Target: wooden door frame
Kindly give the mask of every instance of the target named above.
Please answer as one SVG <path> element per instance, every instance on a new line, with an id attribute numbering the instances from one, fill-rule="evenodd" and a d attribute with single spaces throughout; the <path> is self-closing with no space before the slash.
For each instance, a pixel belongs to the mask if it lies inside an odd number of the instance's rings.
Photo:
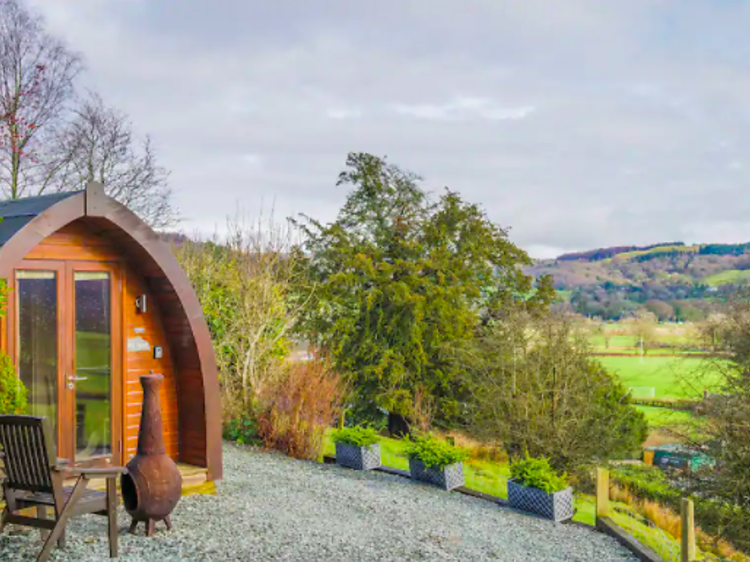
<path id="1" fill-rule="evenodd" d="M 14 267 L 12 276 L 8 281 L 10 293 L 6 319 L 8 348 L 12 354 L 14 366 L 18 374 L 20 357 L 19 350 L 19 340 L 17 274 L 18 270 L 27 271 L 52 271 L 56 273 L 57 291 L 57 308 L 56 312 L 57 336 L 57 401 L 55 426 L 57 435 L 57 454 L 60 458 L 60 450 L 67 451 L 64 447 L 66 440 L 62 421 L 64 412 L 69 398 L 68 393 L 64 392 L 65 350 L 66 341 L 65 334 L 65 305 L 67 277 L 65 269 L 65 262 L 49 260 L 22 260 Z"/>
<path id="2" fill-rule="evenodd" d="M 111 411 L 111 455 L 107 457 L 98 457 L 75 464 L 82 466 L 105 466 L 109 464 L 122 464 L 122 451 L 124 386 L 123 327 L 122 280 L 123 271 L 120 262 L 88 261 L 65 260 L 65 277 L 70 286 L 69 293 L 69 313 L 67 317 L 67 332 L 69 340 L 66 344 L 67 356 L 66 371 L 72 374 L 76 373 L 75 362 L 76 347 L 75 342 L 75 286 L 74 275 L 76 271 L 105 272 L 110 274 L 111 353 L 110 393 Z M 68 419 L 72 421 L 72 426 L 68 432 L 71 440 L 69 450 L 74 461 L 76 452 L 75 433 L 75 399 L 71 395 L 67 411 Z"/>
<path id="3" fill-rule="evenodd" d="M 112 453 L 110 457 L 103 457 L 79 463 L 85 466 L 97 466 L 122 463 L 123 453 L 123 430 L 124 378 L 123 282 L 124 272 L 121 262 L 108 261 L 43 260 L 32 259 L 19 261 L 13 268 L 13 274 L 8 281 L 11 292 L 6 320 L 8 349 L 12 351 L 15 367 L 18 372 L 19 355 L 18 350 L 18 313 L 17 270 L 52 271 L 56 272 L 57 288 L 57 419 L 55 423 L 57 430 L 57 457 L 64 457 L 72 463 L 75 459 L 75 394 L 67 389 L 67 373 L 75 373 L 75 289 L 73 277 L 75 271 L 97 271 L 110 273 L 111 355 L 111 387 L 110 391 L 111 411 L 111 441 Z"/>

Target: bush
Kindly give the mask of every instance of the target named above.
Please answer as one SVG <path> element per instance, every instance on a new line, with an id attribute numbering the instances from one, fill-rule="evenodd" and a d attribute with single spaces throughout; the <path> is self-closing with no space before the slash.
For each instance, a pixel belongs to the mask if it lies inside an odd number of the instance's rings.
<path id="1" fill-rule="evenodd" d="M 511 477 L 524 486 L 535 488 L 542 490 L 549 494 L 563 490 L 569 486 L 567 474 L 559 474 L 551 467 L 547 458 L 532 458 L 527 455 L 525 459 L 519 460 L 514 462 L 510 465 Z"/>
<path id="2" fill-rule="evenodd" d="M 333 431 L 331 436 L 334 443 L 341 444 L 350 445 L 358 447 L 368 447 L 377 443 L 382 439 L 374 428 L 361 426 L 354 427 L 347 427 L 339 429 Z"/>
<path id="3" fill-rule="evenodd" d="M 0 350 L 0 414 L 22 414 L 26 413 L 27 405 L 27 391 L 22 381 L 17 377 L 13 363 L 9 356 Z"/>
<path id="4" fill-rule="evenodd" d="M 279 381 L 267 387 L 264 393 L 259 396 L 258 409 L 258 431 L 265 447 L 279 450 L 294 458 L 316 460 L 321 456 L 324 438 L 326 430 L 340 414 L 342 401 L 345 391 L 341 377 L 320 359 L 291 365 Z"/>
<path id="5" fill-rule="evenodd" d="M 224 438 L 242 444 L 250 444 L 257 445 L 262 443 L 258 434 L 257 424 L 253 418 L 245 416 L 245 417 L 230 420 L 224 427 Z"/>
<path id="6" fill-rule="evenodd" d="M 616 467 L 612 471 L 612 481 L 624 487 L 632 494 L 642 499 L 660 502 L 673 506 L 678 506 L 683 493 L 671 485 L 666 475 L 657 467 L 635 465 L 629 466 L 625 465 Z"/>
<path id="7" fill-rule="evenodd" d="M 445 441 L 441 440 L 431 434 L 428 434 L 407 440 L 407 446 L 405 452 L 409 458 L 419 460 L 424 463 L 427 467 L 433 467 L 442 468 L 464 460 L 468 457 L 468 451 L 452 445 Z"/>
<path id="8" fill-rule="evenodd" d="M 201 304 L 211 334 L 220 373 L 224 418 L 240 420 L 253 409 L 258 398 L 269 386 L 275 384 L 284 372 L 283 364 L 289 353 L 291 345 L 290 330 L 296 319 L 296 309 L 289 294 L 294 280 L 295 261 L 288 248 L 290 241 L 288 229 L 277 226 L 271 217 L 252 222 L 239 215 L 228 221 L 226 238 L 185 240 L 173 247 L 176 258 L 188 276 Z"/>

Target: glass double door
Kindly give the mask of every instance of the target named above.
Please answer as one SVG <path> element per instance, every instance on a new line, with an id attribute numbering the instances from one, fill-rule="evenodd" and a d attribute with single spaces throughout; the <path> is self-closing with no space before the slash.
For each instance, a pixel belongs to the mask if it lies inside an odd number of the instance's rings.
<path id="1" fill-rule="evenodd" d="M 47 262 L 27 261 L 16 269 L 14 293 L 16 334 L 15 343 L 19 376 L 27 388 L 30 414 L 46 416 L 53 423 L 59 458 L 79 464 L 95 464 L 111 462 L 116 452 L 114 436 L 118 435 L 118 421 L 115 391 L 119 383 L 115 378 L 119 354 L 114 318 L 119 318 L 115 287 L 117 268 L 113 265 L 83 262 Z"/>

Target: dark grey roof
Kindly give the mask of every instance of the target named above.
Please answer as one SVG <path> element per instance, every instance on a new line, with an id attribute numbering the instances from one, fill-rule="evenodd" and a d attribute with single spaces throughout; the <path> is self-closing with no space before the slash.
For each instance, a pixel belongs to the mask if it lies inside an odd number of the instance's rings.
<path id="1" fill-rule="evenodd" d="M 35 217 L 62 200 L 82 192 L 80 191 L 64 192 L 4 201 L 0 202 L 0 217 L 2 220 L 0 223 L 0 246 L 4 244 Z"/>

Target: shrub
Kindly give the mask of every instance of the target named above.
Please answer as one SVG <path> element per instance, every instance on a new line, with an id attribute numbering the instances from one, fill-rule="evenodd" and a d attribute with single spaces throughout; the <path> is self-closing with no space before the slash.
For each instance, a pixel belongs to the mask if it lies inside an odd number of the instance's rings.
<path id="1" fill-rule="evenodd" d="M 259 397 L 258 408 L 258 431 L 265 447 L 279 450 L 295 458 L 314 460 L 320 457 L 326 430 L 340 414 L 342 398 L 345 394 L 345 388 L 339 375 L 335 372 L 321 359 L 291 365 L 281 379 L 268 387 Z"/>
<path id="2" fill-rule="evenodd" d="M 634 465 L 630 466 L 624 465 L 612 469 L 612 480 L 624 487 L 633 494 L 642 499 L 660 502 L 678 506 L 682 493 L 671 485 L 666 475 L 657 467 Z"/>
<path id="3" fill-rule="evenodd" d="M 468 452 L 445 441 L 439 439 L 430 433 L 407 440 L 407 446 L 405 452 L 409 458 L 419 460 L 429 467 L 443 468 L 452 464 L 464 461 L 468 456 Z"/>
<path id="4" fill-rule="evenodd" d="M 9 356 L 0 350 L 0 414 L 22 414 L 26 413 L 27 405 L 27 391 L 22 381 L 17 377 L 13 363 Z"/>
<path id="5" fill-rule="evenodd" d="M 289 230 L 274 223 L 273 216 L 252 222 L 239 215 L 228 221 L 226 238 L 185 240 L 173 247 L 176 258 L 187 274 L 200 301 L 211 335 L 220 372 L 223 411 L 226 419 L 241 420 L 253 407 L 267 386 L 275 384 L 284 372 L 283 364 L 290 351 L 291 343 L 290 330 L 296 319 L 297 310 L 289 294 L 295 277 L 294 256 L 288 251 L 291 240 Z"/>
<path id="6" fill-rule="evenodd" d="M 532 458 L 527 455 L 525 459 L 519 460 L 514 462 L 510 465 L 511 477 L 524 486 L 535 488 L 542 490 L 549 494 L 563 490 L 569 486 L 567 474 L 559 474 L 551 467 L 547 458 Z"/>
<path id="7" fill-rule="evenodd" d="M 224 425 L 224 438 L 242 444 L 262 444 L 258 434 L 257 424 L 253 418 L 246 416 L 238 419 L 233 419 Z"/>
<path id="8" fill-rule="evenodd" d="M 358 447 L 368 447 L 377 443 L 382 439 L 374 428 L 361 426 L 354 427 L 347 427 L 339 429 L 333 431 L 331 436 L 334 443 L 341 444 L 350 445 Z"/>

